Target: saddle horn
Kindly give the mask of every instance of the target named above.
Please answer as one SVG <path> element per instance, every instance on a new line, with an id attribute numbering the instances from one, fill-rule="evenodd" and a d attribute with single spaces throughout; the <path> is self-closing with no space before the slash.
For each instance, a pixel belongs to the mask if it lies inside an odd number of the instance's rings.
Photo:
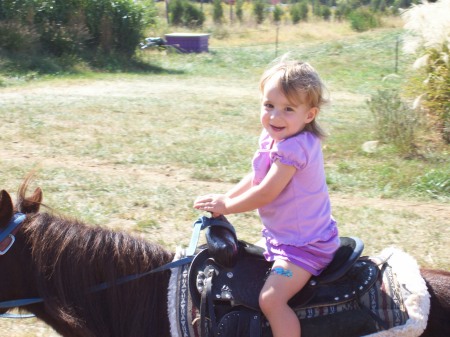
<path id="1" fill-rule="evenodd" d="M 222 215 L 211 219 L 211 225 L 206 230 L 205 234 L 208 250 L 212 258 L 214 258 L 215 262 L 227 268 L 233 267 L 236 263 L 238 258 L 239 246 L 235 230 L 232 224 Z"/>

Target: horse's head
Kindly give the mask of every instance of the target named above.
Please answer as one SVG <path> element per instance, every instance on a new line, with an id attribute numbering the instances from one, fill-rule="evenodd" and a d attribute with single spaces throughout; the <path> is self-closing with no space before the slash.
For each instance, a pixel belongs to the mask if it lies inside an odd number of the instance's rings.
<path id="1" fill-rule="evenodd" d="M 0 278 L 0 301 L 11 299 L 17 297 L 23 296 L 23 290 L 28 288 L 24 282 L 27 278 L 28 269 L 24 263 L 24 255 L 29 254 L 28 250 L 24 249 L 26 241 L 21 230 L 22 225 L 26 222 L 27 214 L 38 213 L 42 199 L 42 191 L 38 187 L 30 197 L 25 197 L 28 179 L 22 185 L 18 192 L 16 207 L 14 206 L 10 194 L 4 190 L 0 191 L 0 272 L 2 276 Z M 6 311 L 0 307 L 0 312 Z"/>
<path id="2" fill-rule="evenodd" d="M 38 187 L 30 197 L 26 197 L 27 183 L 27 179 L 19 189 L 16 208 L 14 206 L 9 193 L 4 190 L 0 190 L 0 256 L 5 254 L 12 246 L 15 240 L 15 234 L 17 233 L 27 214 L 38 213 L 42 200 L 42 190 Z"/>

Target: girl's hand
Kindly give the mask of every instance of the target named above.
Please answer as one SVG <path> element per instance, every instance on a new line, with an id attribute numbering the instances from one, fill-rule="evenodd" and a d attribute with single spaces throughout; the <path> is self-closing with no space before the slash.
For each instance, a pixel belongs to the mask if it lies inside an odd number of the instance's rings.
<path id="1" fill-rule="evenodd" d="M 226 202 L 227 198 L 224 194 L 210 194 L 206 195 L 197 197 L 194 203 L 194 208 L 212 213 L 213 217 L 216 217 L 222 214 L 227 214 Z"/>

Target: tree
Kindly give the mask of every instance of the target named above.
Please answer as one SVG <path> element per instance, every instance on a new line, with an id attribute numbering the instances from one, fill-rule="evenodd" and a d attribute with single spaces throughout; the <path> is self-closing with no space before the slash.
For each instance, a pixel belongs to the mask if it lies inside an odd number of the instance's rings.
<path id="1" fill-rule="evenodd" d="M 242 22 L 243 20 L 243 0 L 237 0 L 236 3 L 236 15 L 239 21 Z"/>
<path id="2" fill-rule="evenodd" d="M 283 10 L 280 5 L 275 5 L 273 13 L 273 19 L 276 24 L 279 24 L 284 13 Z"/>
<path id="3" fill-rule="evenodd" d="M 256 22 L 257 24 L 261 24 L 264 21 L 265 17 L 265 10 L 266 4 L 264 0 L 255 0 L 253 4 L 253 12 L 255 16 Z"/>
<path id="4" fill-rule="evenodd" d="M 303 2 L 296 3 L 293 5 L 291 7 L 290 13 L 293 24 L 297 24 L 301 21 L 307 21 L 309 9 L 308 10 L 308 5 L 306 1 L 301 1 Z"/>
<path id="5" fill-rule="evenodd" d="M 327 21 L 330 20 L 331 15 L 332 13 L 330 7 L 326 6 L 321 6 L 321 15 L 323 19 Z"/>
<path id="6" fill-rule="evenodd" d="M 200 27 L 203 25 L 205 18 L 204 13 L 196 6 L 190 2 L 186 0 L 175 0 L 169 5 L 170 19 L 171 24 L 180 26 L 193 27 Z"/>
<path id="7" fill-rule="evenodd" d="M 214 23 L 219 24 L 221 24 L 223 20 L 224 14 L 221 0 L 214 0 L 213 3 L 213 19 Z"/>

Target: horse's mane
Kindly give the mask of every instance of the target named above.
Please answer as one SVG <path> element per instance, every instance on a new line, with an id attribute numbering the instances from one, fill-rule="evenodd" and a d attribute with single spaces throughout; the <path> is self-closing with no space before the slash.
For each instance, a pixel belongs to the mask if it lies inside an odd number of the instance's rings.
<path id="1" fill-rule="evenodd" d="M 44 298 L 47 313 L 67 328 L 79 330 L 81 336 L 147 336 L 150 330 L 156 336 L 163 336 L 167 328 L 159 317 L 167 316 L 166 308 L 156 307 L 157 304 L 166 303 L 167 286 L 169 277 L 168 272 L 157 273 L 120 285 L 114 284 L 117 279 L 124 276 L 142 273 L 168 262 L 173 258 L 173 254 L 167 251 L 162 247 L 124 233 L 87 225 L 78 220 L 48 213 L 34 213 L 25 225 L 25 236 L 30 249 L 32 264 L 39 294 Z M 31 202 L 25 197 L 27 180 L 18 191 L 17 209 L 25 209 L 24 204 Z M 92 293 L 92 287 L 108 281 L 110 288 Z"/>

